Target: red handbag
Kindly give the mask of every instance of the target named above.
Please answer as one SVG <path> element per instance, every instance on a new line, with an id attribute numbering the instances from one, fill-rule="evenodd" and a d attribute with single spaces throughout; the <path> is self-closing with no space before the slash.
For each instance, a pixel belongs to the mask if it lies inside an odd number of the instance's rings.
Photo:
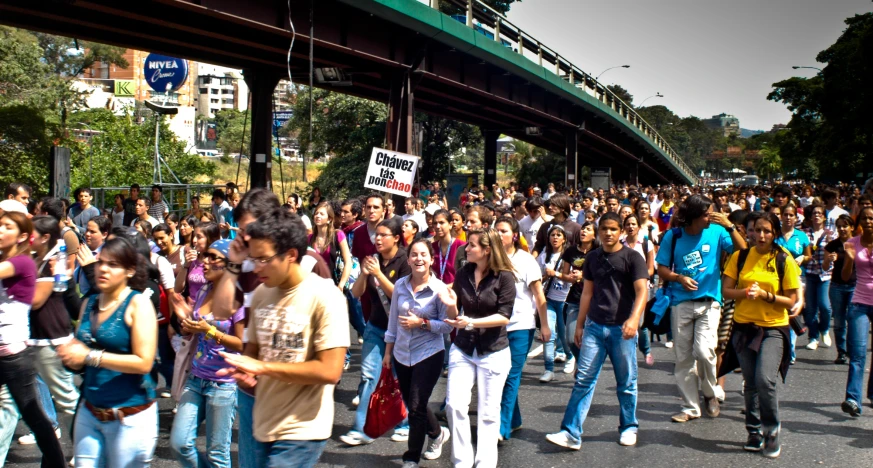
<path id="1" fill-rule="evenodd" d="M 364 430 L 365 435 L 371 438 L 377 438 L 393 428 L 407 417 L 407 410 L 404 403 L 397 379 L 389 368 L 383 367 L 378 384 L 370 398 Z"/>

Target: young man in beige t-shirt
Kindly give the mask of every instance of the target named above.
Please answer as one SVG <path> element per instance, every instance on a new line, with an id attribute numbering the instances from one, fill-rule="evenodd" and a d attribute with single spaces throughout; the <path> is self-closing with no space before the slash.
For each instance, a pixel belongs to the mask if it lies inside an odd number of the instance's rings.
<path id="1" fill-rule="evenodd" d="M 334 415 L 333 390 L 342 373 L 346 350 L 349 344 L 347 303 L 344 297 L 331 281 L 303 271 L 299 262 L 307 248 L 306 230 L 299 217 L 282 208 L 275 208 L 247 226 L 245 234 L 249 244 L 249 254 L 262 285 L 257 288 L 252 299 L 248 327 L 248 342 L 242 355 L 222 354 L 231 368 L 221 372 L 234 376 L 242 387 L 256 386 L 253 431 L 259 446 L 256 451 L 257 465 L 273 468 L 288 467 L 313 467 L 318 460 L 331 434 Z M 228 270 L 239 268 L 237 264 L 228 264 Z"/>

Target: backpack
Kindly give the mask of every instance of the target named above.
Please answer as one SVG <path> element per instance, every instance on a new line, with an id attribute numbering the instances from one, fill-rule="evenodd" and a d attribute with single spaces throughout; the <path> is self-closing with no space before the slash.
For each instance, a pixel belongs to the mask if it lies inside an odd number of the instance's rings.
<path id="1" fill-rule="evenodd" d="M 665 311 L 661 315 L 652 310 L 658 298 L 656 293 L 656 297 L 648 301 L 644 315 L 644 319 L 643 328 L 647 328 L 653 333 L 659 335 L 667 333 L 671 328 L 671 309 L 668 303 Z M 669 266 L 672 270 L 674 262 L 674 257 L 675 249 L 678 239 L 682 237 L 682 228 L 671 228 L 672 236 L 670 250 L 670 257 Z M 661 289 L 666 293 L 669 283 L 665 281 Z M 662 292 L 658 294 L 664 295 Z"/>
<path id="2" fill-rule="evenodd" d="M 773 247 L 776 254 L 775 261 L 779 284 L 778 292 L 783 293 L 783 282 L 788 254 L 783 248 Z M 798 316 L 793 317 L 789 317 L 789 324 L 796 334 L 799 336 L 806 334 L 807 328 L 801 322 Z M 749 253 L 750 249 L 744 249 L 739 252 L 737 260 L 737 271 L 738 281 Z"/>

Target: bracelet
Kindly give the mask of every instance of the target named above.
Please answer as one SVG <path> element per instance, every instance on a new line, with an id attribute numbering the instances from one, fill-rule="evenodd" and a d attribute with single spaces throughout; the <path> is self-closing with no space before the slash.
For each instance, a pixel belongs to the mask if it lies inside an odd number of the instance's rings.
<path id="1" fill-rule="evenodd" d="M 217 329 L 214 325 L 206 332 L 205 337 L 207 339 L 214 339 L 216 332 L 217 334 Z"/>
<path id="2" fill-rule="evenodd" d="M 220 334 L 222 335 L 218 336 L 215 338 L 216 344 L 221 345 L 221 342 L 225 335 L 224 334 Z"/>
<path id="3" fill-rule="evenodd" d="M 225 267 L 225 270 L 230 273 L 238 275 L 241 273 L 242 265 L 239 263 L 228 262 Z"/>
<path id="4" fill-rule="evenodd" d="M 88 353 L 85 358 L 84 362 L 86 366 L 91 367 L 99 368 L 102 362 L 103 355 L 105 351 L 103 350 L 95 350 L 91 349 Z"/>

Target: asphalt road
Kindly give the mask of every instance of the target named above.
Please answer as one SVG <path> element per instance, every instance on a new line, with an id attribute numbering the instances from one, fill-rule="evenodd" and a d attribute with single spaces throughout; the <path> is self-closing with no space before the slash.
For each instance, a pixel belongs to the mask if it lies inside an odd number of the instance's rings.
<path id="1" fill-rule="evenodd" d="M 656 342 L 652 348 L 657 362 L 650 368 L 640 361 L 638 418 L 640 422 L 638 446 L 622 447 L 617 444 L 618 409 L 612 368 L 607 361 L 597 387 L 592 407 L 584 427 L 582 450 L 573 453 L 545 441 L 545 434 L 557 431 L 573 383 L 570 375 L 559 374 L 555 382 L 543 385 L 537 379 L 543 370 L 542 357 L 531 358 L 525 369 L 520 396 L 524 425 L 499 451 L 498 467 L 538 467 L 539 468 L 581 466 L 662 467 L 693 466 L 701 467 L 772 466 L 873 467 L 869 450 L 873 445 L 873 410 L 865 403 L 865 416 L 853 420 L 840 411 L 839 405 L 843 398 L 848 367 L 831 364 L 836 356 L 835 348 L 807 351 L 802 346 L 807 340 L 800 338 L 797 363 L 790 370 L 787 384 L 778 387 L 783 428 L 781 457 L 774 461 L 741 450 L 746 436 L 742 411 L 741 378 L 738 373 L 729 376 L 721 416 L 715 419 L 703 418 L 681 425 L 670 422 L 670 416 L 679 410 L 678 395 L 671 372 L 673 351 Z M 333 434 L 321 459 L 320 467 L 398 467 L 406 443 L 395 443 L 384 437 L 365 447 L 347 447 L 337 439 L 350 428 L 354 413 L 351 403 L 359 378 L 359 361 L 355 360 L 335 392 L 336 414 Z M 161 400 L 161 428 L 154 467 L 177 467 L 169 448 L 168 435 L 172 420 L 171 401 Z M 39 467 L 39 451 L 36 447 L 12 444 L 6 466 L 18 468 Z M 450 467 L 450 450 L 448 446 L 440 460 L 422 462 L 423 467 Z M 445 379 L 440 379 L 431 402 L 441 401 L 445 393 Z M 72 446 L 64 433 L 64 449 L 71 454 Z M 20 423 L 15 437 L 25 433 L 24 425 Z M 232 459 L 236 460 L 236 433 L 235 429 Z M 199 447 L 206 445 L 201 433 Z M 360 346 L 355 343 L 353 350 L 358 353 Z"/>

